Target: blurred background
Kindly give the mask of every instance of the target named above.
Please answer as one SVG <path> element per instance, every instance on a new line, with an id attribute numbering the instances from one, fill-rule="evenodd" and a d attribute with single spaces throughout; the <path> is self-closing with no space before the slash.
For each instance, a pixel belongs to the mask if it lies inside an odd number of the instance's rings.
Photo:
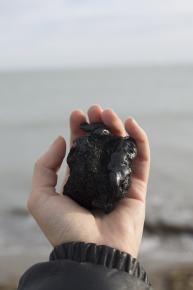
<path id="1" fill-rule="evenodd" d="M 68 140 L 69 132 L 68 118 L 71 111 L 79 108 L 86 111 L 91 104 L 98 103 L 105 108 L 113 108 L 124 121 L 129 114 L 137 119 L 148 134 L 150 140 L 152 160 L 149 186 L 145 230 L 139 259 L 148 272 L 156 290 L 168 289 L 172 290 L 193 289 L 193 180 L 192 175 L 193 153 L 193 0 L 139 0 L 133 1 L 129 0 L 67 1 L 63 0 L 0 0 L 0 134 L 1 138 L 0 151 L 0 289 L 14 290 L 22 273 L 33 264 L 48 259 L 51 247 L 26 209 L 26 201 L 30 190 L 33 165 L 38 156 L 43 152 L 57 135 L 62 134 Z M 65 163 L 60 172 L 59 184 L 61 184 Z"/>

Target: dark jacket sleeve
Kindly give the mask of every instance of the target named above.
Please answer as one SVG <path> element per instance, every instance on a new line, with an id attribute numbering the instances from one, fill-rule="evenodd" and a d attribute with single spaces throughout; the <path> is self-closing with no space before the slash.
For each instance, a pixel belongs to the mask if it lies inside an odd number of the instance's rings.
<path id="1" fill-rule="evenodd" d="M 27 270 L 20 279 L 18 289 L 19 290 L 97 290 L 154 290 L 151 286 L 146 273 L 137 260 L 126 253 L 104 245 L 97 245 L 92 243 L 76 242 L 69 242 L 55 248 L 50 255 L 49 262 L 45 262 L 36 264 Z"/>

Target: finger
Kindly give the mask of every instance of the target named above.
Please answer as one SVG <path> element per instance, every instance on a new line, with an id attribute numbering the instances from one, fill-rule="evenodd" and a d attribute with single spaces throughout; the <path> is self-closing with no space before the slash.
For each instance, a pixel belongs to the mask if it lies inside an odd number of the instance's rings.
<path id="1" fill-rule="evenodd" d="M 85 133 L 80 127 L 80 124 L 86 122 L 86 116 L 83 111 L 79 110 L 76 110 L 72 112 L 70 116 L 70 147 L 71 147 L 74 140 L 86 134 Z"/>
<path id="2" fill-rule="evenodd" d="M 107 109 L 103 111 L 101 116 L 102 118 L 103 123 L 110 129 L 113 134 L 121 136 L 125 136 L 126 134 L 126 132 L 123 124 L 119 117 L 116 114 L 112 109 Z"/>
<path id="3" fill-rule="evenodd" d="M 137 144 L 137 158 L 134 160 L 133 165 L 134 166 L 133 171 L 135 178 L 139 179 L 145 182 L 147 182 L 149 174 L 150 158 L 150 150 L 149 145 L 148 138 L 145 132 L 133 118 L 128 118 L 125 122 L 125 126 L 126 130 L 130 136 L 134 138 Z"/>
<path id="4" fill-rule="evenodd" d="M 71 148 L 74 141 L 75 140 L 80 137 L 85 135 L 86 133 L 80 128 L 80 124 L 85 122 L 87 121 L 86 116 L 83 111 L 79 110 L 76 110 L 72 112 L 70 116 L 70 148 Z M 66 183 L 69 176 L 69 168 L 67 164 L 66 167 L 64 176 L 64 180 L 63 180 L 60 192 L 62 193 L 63 192 L 63 188 L 65 184 Z"/>
<path id="5" fill-rule="evenodd" d="M 88 115 L 88 116 L 90 123 L 97 122 L 102 122 L 101 113 L 102 115 L 103 110 L 101 106 L 99 105 L 94 105 L 90 107 L 87 113 Z"/>
<path id="6" fill-rule="evenodd" d="M 65 141 L 63 137 L 59 136 L 52 144 L 46 152 L 37 160 L 35 164 L 32 185 L 33 192 L 36 192 L 37 189 L 47 189 L 49 190 L 44 190 L 44 192 L 55 192 L 55 188 L 57 181 L 57 172 L 61 165 L 64 158 L 66 149 L 66 145 Z"/>

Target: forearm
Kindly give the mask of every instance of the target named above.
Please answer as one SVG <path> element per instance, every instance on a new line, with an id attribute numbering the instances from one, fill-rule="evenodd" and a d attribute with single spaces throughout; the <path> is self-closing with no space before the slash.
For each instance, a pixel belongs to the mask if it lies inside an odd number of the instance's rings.
<path id="1" fill-rule="evenodd" d="M 137 260 L 128 254 L 104 245 L 100 246 L 95 244 L 79 242 L 73 243 L 66 243 L 54 249 L 50 256 L 50 261 L 48 262 L 37 264 L 26 271 L 20 280 L 18 290 L 27 290 L 34 289 L 45 290 L 53 289 L 58 290 L 62 289 L 75 290 L 104 290 L 124 289 L 133 290 L 152 290 L 146 273 Z"/>

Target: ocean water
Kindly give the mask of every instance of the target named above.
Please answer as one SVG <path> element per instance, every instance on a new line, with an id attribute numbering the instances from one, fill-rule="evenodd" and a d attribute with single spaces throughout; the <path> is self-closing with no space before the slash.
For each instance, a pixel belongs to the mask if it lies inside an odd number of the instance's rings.
<path id="1" fill-rule="evenodd" d="M 20 261 L 27 260 L 19 269 L 38 260 L 46 258 L 51 248 L 48 244 L 31 217 L 26 214 L 25 209 L 27 197 L 30 191 L 32 170 L 35 160 L 47 147 L 58 134 L 62 134 L 68 141 L 69 137 L 68 117 L 71 111 L 80 108 L 86 112 L 90 104 L 99 103 L 105 108 L 113 108 L 124 121 L 127 116 L 133 116 L 146 131 L 149 137 L 151 150 L 151 170 L 148 191 L 146 221 L 156 233 L 145 234 L 141 250 L 141 257 L 147 267 L 151 268 L 149 261 L 153 261 L 153 265 L 163 264 L 167 261 L 174 262 L 180 261 L 187 262 L 193 261 L 193 242 L 192 238 L 193 226 L 193 133 L 193 67 L 178 66 L 168 67 L 162 67 L 129 67 L 76 69 L 60 71 L 14 72 L 0 73 L 0 129 L 1 143 L 0 158 L 1 162 L 0 173 L 0 259 L 0 270 L 2 270 L 5 261 L 11 261 L 9 257 L 20 257 Z M 178 234 L 168 233 L 166 237 L 155 230 L 160 227 L 175 228 Z M 60 172 L 59 182 L 61 185 L 65 163 Z M 26 249 L 30 246 L 35 254 L 31 257 Z M 7 272 L 11 271 L 11 266 L 7 267 Z M 153 250 L 154 254 L 149 258 Z"/>

